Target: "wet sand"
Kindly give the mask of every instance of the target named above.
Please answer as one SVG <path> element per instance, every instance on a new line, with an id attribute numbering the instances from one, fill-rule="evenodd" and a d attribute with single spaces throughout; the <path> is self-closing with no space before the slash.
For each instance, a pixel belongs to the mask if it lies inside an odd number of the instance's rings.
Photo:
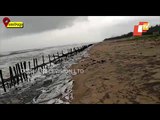
<path id="1" fill-rule="evenodd" d="M 73 99 L 72 104 L 149 104 L 160 103 L 160 40 L 157 41 L 153 40 L 125 40 L 123 41 L 106 41 L 99 43 L 95 44 L 89 51 L 89 57 L 81 59 L 77 64 L 71 66 L 71 69 L 83 69 L 84 73 L 72 76 L 73 81 L 74 79 L 73 92 Z"/>

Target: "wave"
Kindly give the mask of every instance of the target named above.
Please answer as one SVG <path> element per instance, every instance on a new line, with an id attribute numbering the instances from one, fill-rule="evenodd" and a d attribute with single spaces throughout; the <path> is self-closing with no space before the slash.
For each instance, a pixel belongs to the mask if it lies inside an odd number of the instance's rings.
<path id="1" fill-rule="evenodd" d="M 41 51 L 47 49 L 59 47 L 64 47 L 62 46 L 52 46 L 50 47 L 38 48 L 34 49 L 20 50 L 16 51 L 12 51 L 0 53 L 0 57 L 3 57 L 12 55 L 25 53 L 37 51 Z"/>

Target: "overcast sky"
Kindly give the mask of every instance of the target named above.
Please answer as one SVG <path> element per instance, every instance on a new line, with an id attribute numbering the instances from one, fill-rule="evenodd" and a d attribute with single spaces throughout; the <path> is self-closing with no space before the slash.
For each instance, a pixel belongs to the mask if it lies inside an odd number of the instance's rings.
<path id="1" fill-rule="evenodd" d="M 29 49 L 35 48 L 39 48 L 53 46 L 63 45 L 79 43 L 90 42 L 98 42 L 103 40 L 106 38 L 115 36 L 123 34 L 130 32 L 133 32 L 133 27 L 141 21 L 146 21 L 150 23 L 152 25 L 160 24 L 160 17 L 158 16 L 6 16 L 8 17 L 13 21 L 20 21 L 24 22 L 24 28 L 20 29 L 13 29 L 5 28 L 5 27 L 2 21 L 5 16 L 0 16 L 0 52 L 11 51 Z"/>

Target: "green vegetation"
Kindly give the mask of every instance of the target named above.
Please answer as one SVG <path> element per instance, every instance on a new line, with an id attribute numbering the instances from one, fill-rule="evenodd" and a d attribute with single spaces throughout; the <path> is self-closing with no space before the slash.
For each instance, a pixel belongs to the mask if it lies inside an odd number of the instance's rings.
<path id="1" fill-rule="evenodd" d="M 159 40 L 160 39 L 160 35 L 142 35 L 144 36 L 136 37 L 132 37 L 131 41 L 132 39 L 135 40 L 145 40 L 143 39 L 148 40 Z"/>
<path id="2" fill-rule="evenodd" d="M 133 39 L 137 40 L 142 39 L 160 39 L 160 25 L 155 25 L 157 26 L 151 26 L 147 32 L 143 33 L 143 36 L 137 37 L 133 37 L 133 32 L 130 32 L 126 34 L 124 34 L 120 36 L 113 37 L 104 39 L 104 41 L 109 40 L 122 39 L 126 38 L 124 39 Z M 159 34 L 157 35 L 153 35 L 154 32 L 159 32 Z"/>

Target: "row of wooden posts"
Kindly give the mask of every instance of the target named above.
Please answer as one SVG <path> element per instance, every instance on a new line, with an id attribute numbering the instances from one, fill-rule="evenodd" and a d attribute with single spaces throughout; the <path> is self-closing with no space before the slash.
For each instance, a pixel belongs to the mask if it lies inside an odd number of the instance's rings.
<path id="1" fill-rule="evenodd" d="M 64 60 L 61 58 L 67 58 L 72 56 L 84 50 L 93 44 L 88 44 L 90 45 L 84 45 L 84 46 L 71 49 L 69 49 L 67 53 L 64 53 L 62 50 L 61 56 L 57 51 L 57 55 L 48 55 L 48 60 L 49 58 L 48 62 L 45 62 L 44 55 L 42 55 L 42 64 L 39 64 L 38 66 L 38 60 L 37 58 L 33 58 L 33 67 L 31 67 L 31 63 L 30 61 L 26 62 L 26 61 L 15 64 L 15 66 L 9 66 L 9 69 L 10 77 L 5 79 L 3 77 L 2 70 L 0 70 L 0 79 L 1 79 L 0 83 L 0 87 L 4 87 L 3 88 L 6 93 L 6 85 L 7 87 L 7 88 L 11 88 L 13 86 L 19 85 L 20 82 L 28 81 L 26 82 L 31 81 L 28 78 L 27 64 L 28 62 L 28 70 L 32 70 L 37 71 L 39 67 L 42 68 L 43 68 L 48 64 L 54 63 L 55 64 L 62 62 Z M 53 57 L 52 61 L 51 58 L 51 57 Z"/>

